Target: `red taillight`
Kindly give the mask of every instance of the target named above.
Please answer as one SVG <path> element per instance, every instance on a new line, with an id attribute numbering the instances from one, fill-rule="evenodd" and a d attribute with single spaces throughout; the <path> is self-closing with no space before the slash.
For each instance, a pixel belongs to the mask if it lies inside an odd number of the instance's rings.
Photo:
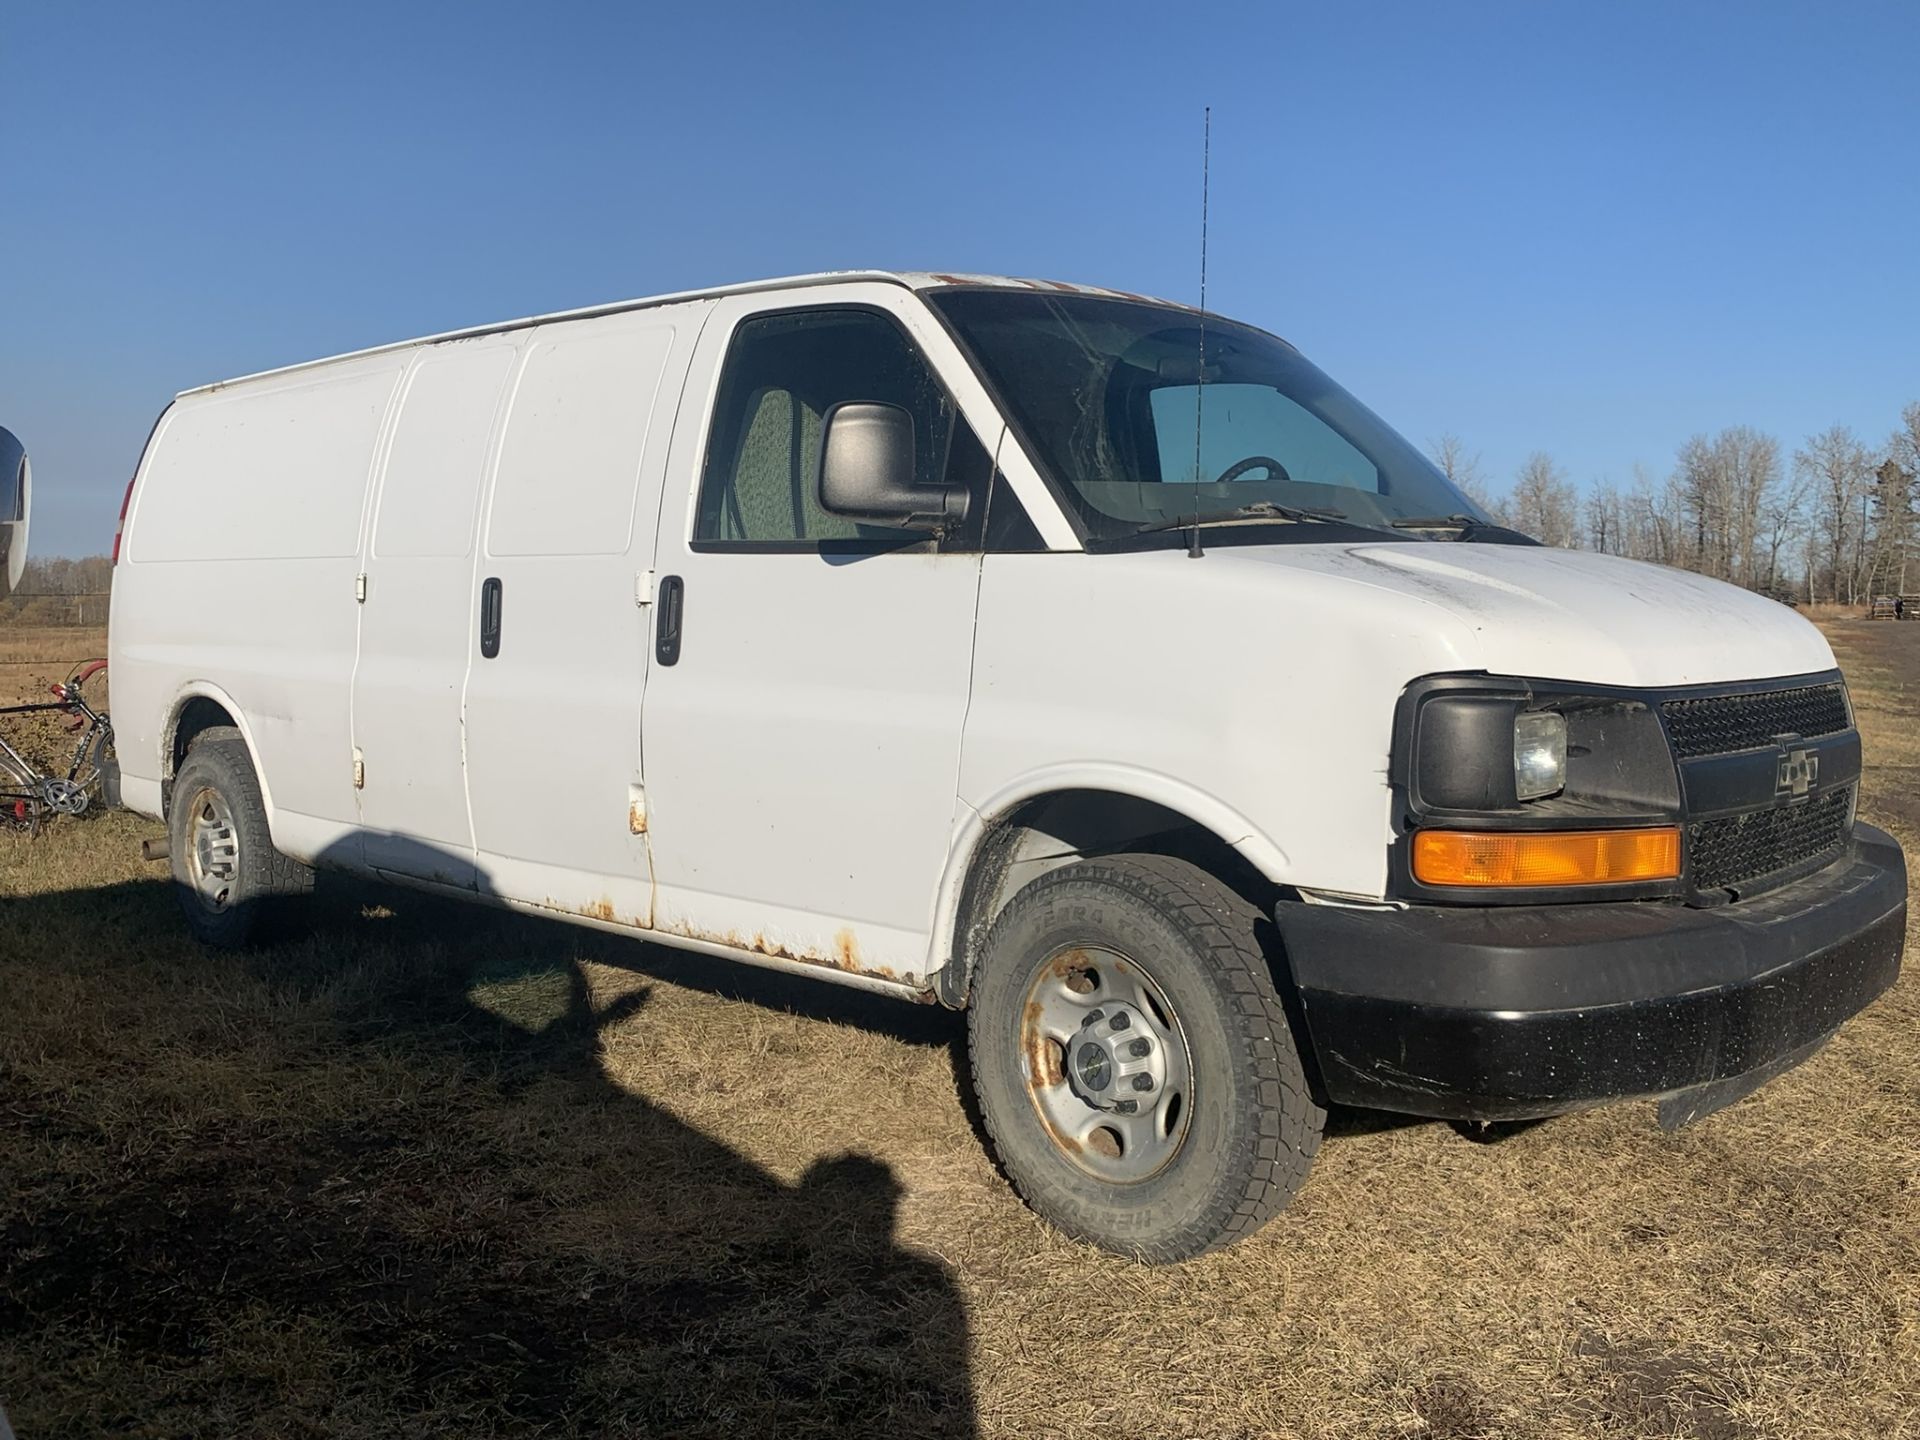
<path id="1" fill-rule="evenodd" d="M 130 503 L 135 480 L 130 478 L 123 497 L 112 547 L 111 564 L 117 565 L 120 554 L 126 518 Z"/>

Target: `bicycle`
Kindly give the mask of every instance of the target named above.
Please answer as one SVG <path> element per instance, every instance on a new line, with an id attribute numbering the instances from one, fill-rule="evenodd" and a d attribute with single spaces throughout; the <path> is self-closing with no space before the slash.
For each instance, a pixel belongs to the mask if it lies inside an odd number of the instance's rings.
<path id="1" fill-rule="evenodd" d="M 0 707 L 0 717 L 57 714 L 72 718 L 63 728 L 79 737 L 65 775 L 42 771 L 0 735 L 0 825 L 34 835 L 48 816 L 79 816 L 87 810 L 95 794 L 107 785 L 111 769 L 112 727 L 107 714 L 96 706 L 105 682 L 94 684 L 107 670 L 106 660 L 90 660 L 72 669 L 65 680 L 50 687 L 56 699 Z"/>

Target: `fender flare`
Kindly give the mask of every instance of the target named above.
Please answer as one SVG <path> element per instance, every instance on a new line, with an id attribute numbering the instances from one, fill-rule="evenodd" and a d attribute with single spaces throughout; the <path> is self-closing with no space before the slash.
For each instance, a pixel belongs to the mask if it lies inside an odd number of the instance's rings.
<path id="1" fill-rule="evenodd" d="M 1237 851 L 1265 877 L 1279 884 L 1290 883 L 1290 861 L 1283 850 L 1235 809 L 1202 789 L 1159 772 L 1111 762 L 1066 762 L 1029 772 L 998 788 L 977 807 L 963 799 L 936 895 L 926 973 L 930 982 L 952 961 L 965 884 L 987 839 L 1023 804 L 1052 793 L 1081 790 L 1110 792 L 1152 802 L 1187 818 Z"/>
<path id="2" fill-rule="evenodd" d="M 270 783 L 261 762 L 259 751 L 247 713 L 226 690 L 211 681 L 191 680 L 182 683 L 175 691 L 169 702 L 166 721 L 160 740 L 159 771 L 165 783 L 171 785 L 174 778 L 172 754 L 181 719 L 188 704 L 194 699 L 205 698 L 219 705 L 234 721 L 247 748 L 260 788 L 263 804 L 271 832 L 277 816 Z"/>

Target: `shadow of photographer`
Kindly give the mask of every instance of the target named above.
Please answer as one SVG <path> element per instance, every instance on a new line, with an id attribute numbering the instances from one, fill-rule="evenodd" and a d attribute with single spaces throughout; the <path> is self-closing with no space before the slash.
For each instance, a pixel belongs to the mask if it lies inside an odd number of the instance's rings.
<path id="1" fill-rule="evenodd" d="M 605 1038 L 645 1044 L 647 982 L 598 1007 L 571 930 L 422 895 L 355 888 L 351 902 L 324 894 L 296 906 L 285 940 L 236 961 L 166 944 L 155 991 L 197 1003 L 186 973 L 195 964 L 259 991 L 240 1011 L 326 1015 L 295 1038 L 261 1040 L 267 1061 L 222 1083 L 256 1090 L 249 1105 L 183 1107 L 130 1074 L 112 1083 L 117 1103 L 166 1115 L 141 1165 L 83 1186 L 43 1149 L 14 1176 L 17 1197 L 0 1256 L 0 1338 L 8 1348 L 58 1333 L 67 1361 L 131 1373 L 165 1416 L 100 1415 L 97 1430 L 275 1432 L 320 1426 L 332 1433 L 404 1433 L 972 1435 L 967 1316 L 950 1273 L 896 1239 L 900 1184 L 886 1164 L 858 1153 L 818 1160 L 792 1185 L 607 1075 Z M 176 924 L 170 887 L 159 881 L 16 900 L 11 936 L 65 932 L 84 953 L 122 955 Z M 31 1066 L 0 1065 L 0 1128 L 67 1123 L 58 1098 L 36 1087 Z M 234 1032 L 232 1013 L 219 1026 L 184 1017 L 179 1026 L 212 1047 L 203 1066 L 230 1072 L 259 1038 Z M 74 1424 L 43 1409 L 16 1374 L 4 1399 L 26 1434 Z M 56 958 L 0 938 L 0 973 Z M 272 1346 L 302 1336 L 320 1376 Z M 70 1150 L 59 1152 L 90 1177 L 101 1167 Z M 313 1105 L 274 1103 L 305 1087 Z"/>

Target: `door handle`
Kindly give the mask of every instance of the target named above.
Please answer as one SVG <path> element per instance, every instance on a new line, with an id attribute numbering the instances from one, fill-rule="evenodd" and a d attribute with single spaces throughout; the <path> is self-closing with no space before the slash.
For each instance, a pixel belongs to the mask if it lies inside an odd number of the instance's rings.
<path id="1" fill-rule="evenodd" d="M 684 583 L 681 577 L 673 575 L 664 577 L 660 581 L 656 606 L 656 637 L 655 658 L 660 665 L 669 666 L 676 664 L 680 656 L 684 602 Z"/>
<path id="2" fill-rule="evenodd" d="M 483 581 L 481 592 L 480 617 L 480 645 L 483 658 L 493 658 L 497 656 L 500 646 L 502 603 L 502 581 L 496 577 L 490 577 Z"/>

